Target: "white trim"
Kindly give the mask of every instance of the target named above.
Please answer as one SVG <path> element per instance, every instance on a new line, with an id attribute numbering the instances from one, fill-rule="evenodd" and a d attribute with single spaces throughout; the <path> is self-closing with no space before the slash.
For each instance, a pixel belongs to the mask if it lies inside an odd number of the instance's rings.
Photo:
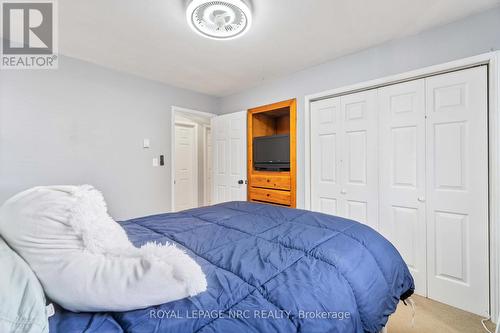
<path id="1" fill-rule="evenodd" d="M 500 103 L 499 99 L 500 79 L 500 51 L 496 51 L 425 68 L 352 85 L 305 96 L 305 176 L 305 209 L 311 209 L 311 156 L 310 146 L 311 142 L 310 123 L 310 105 L 313 101 L 381 87 L 467 68 L 479 65 L 488 65 L 489 73 L 489 182 L 490 218 L 490 311 L 493 322 L 497 322 L 500 309 L 500 177 L 498 173 L 500 169 Z"/>
<path id="2" fill-rule="evenodd" d="M 211 188 L 208 188 L 207 179 L 208 181 L 208 161 L 207 140 L 207 136 L 208 130 L 211 130 L 211 125 L 204 125 L 206 124 L 202 125 L 203 131 L 203 178 L 204 186 L 203 188 L 204 192 L 203 199 L 204 205 L 208 205 L 208 193 L 211 192 Z M 213 150 L 212 152 L 212 159 L 213 157 Z M 213 182 L 213 178 L 212 176 L 212 180 Z"/>
<path id="3" fill-rule="evenodd" d="M 171 198 L 170 203 L 170 210 L 173 212 L 175 209 L 175 186 L 174 182 L 175 178 L 175 116 L 177 112 L 191 114 L 208 118 L 212 118 L 217 115 L 211 113 L 175 106 L 171 106 L 170 127 L 169 125 L 171 134 L 170 139 L 170 151 L 169 155 L 170 167 L 170 194 Z"/>
<path id="4" fill-rule="evenodd" d="M 500 169 L 500 103 L 499 99 L 500 81 L 500 51 L 491 55 L 491 59 L 489 63 L 489 163 L 489 178 L 490 222 L 490 312 L 493 322 L 497 323 L 499 321 L 500 303 L 500 178 L 498 173 Z"/>
<path id="5" fill-rule="evenodd" d="M 172 106 L 172 113 L 175 115 L 176 112 L 186 113 L 195 115 L 203 117 L 210 118 L 217 116 L 217 115 L 212 113 L 186 108 L 176 106 Z"/>

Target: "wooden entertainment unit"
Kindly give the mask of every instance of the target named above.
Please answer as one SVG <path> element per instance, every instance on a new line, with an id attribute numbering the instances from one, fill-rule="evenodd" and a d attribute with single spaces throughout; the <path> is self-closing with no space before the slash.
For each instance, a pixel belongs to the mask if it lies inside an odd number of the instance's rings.
<path id="1" fill-rule="evenodd" d="M 248 129 L 248 139 L 247 143 L 248 147 L 248 192 L 248 201 L 268 203 L 296 208 L 296 99 L 289 100 L 255 108 L 248 110 L 248 119 L 247 123 Z M 290 145 L 290 166 L 288 171 L 263 171 L 255 169 L 253 160 L 254 152 L 254 138 L 285 134 L 289 135 Z"/>

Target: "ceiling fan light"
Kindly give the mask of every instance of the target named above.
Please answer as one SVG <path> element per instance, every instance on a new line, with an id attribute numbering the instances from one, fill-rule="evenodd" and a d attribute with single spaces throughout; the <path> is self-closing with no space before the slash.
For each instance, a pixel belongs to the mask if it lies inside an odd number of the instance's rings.
<path id="1" fill-rule="evenodd" d="M 217 40 L 231 40 L 243 36 L 250 28 L 252 24 L 252 15 L 249 5 L 243 0 L 192 0 L 189 4 L 186 10 L 186 18 L 189 25 L 193 31 L 204 37 Z"/>

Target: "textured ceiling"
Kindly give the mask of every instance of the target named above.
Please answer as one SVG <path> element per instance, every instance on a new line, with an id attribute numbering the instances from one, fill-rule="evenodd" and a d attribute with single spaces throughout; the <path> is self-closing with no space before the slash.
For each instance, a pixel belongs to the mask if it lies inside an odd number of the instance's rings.
<path id="1" fill-rule="evenodd" d="M 386 41 L 417 33 L 423 30 L 459 19 L 499 4 L 499 0 L 322 0 L 254 0 L 252 4 L 254 15 L 254 24 L 252 30 L 242 38 L 231 41 L 216 41 L 203 38 L 192 32 L 185 21 L 185 0 L 152 0 L 142 1 L 120 0 L 59 0 L 59 19 L 60 53 L 80 59 L 176 86 L 216 96 L 225 96 L 259 84 L 262 80 L 271 80 Z"/>

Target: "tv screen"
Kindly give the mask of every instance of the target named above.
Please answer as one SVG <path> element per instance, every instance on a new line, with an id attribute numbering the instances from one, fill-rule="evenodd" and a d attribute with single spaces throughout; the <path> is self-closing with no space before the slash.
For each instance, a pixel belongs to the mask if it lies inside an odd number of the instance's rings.
<path id="1" fill-rule="evenodd" d="M 284 135 L 277 135 L 253 138 L 253 150 L 254 168 L 257 170 L 266 170 L 281 169 L 285 170 L 290 168 L 290 143 L 289 134 Z"/>

